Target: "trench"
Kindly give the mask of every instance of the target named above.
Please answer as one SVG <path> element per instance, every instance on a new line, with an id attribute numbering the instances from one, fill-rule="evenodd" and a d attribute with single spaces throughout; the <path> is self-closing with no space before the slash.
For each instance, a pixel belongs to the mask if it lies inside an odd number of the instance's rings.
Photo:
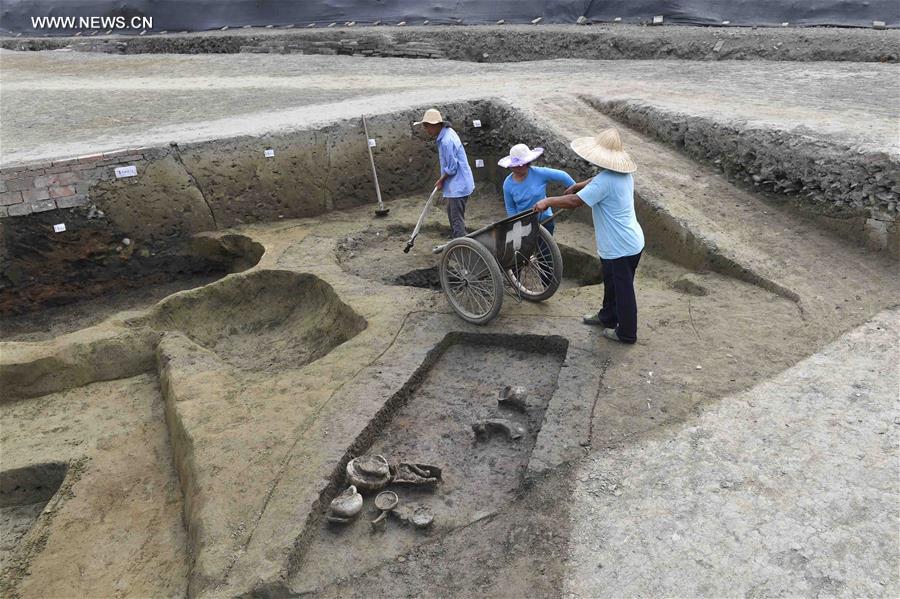
<path id="1" fill-rule="evenodd" d="M 365 506 L 360 516 L 349 524 L 334 524 L 320 517 L 313 519 L 303 536 L 310 535 L 289 584 L 294 592 L 310 592 L 343 578 L 353 576 L 407 552 L 411 548 L 495 513 L 519 493 L 550 399 L 556 391 L 560 370 L 566 355 L 567 342 L 561 338 L 529 335 L 465 335 L 449 337 L 438 355 L 417 371 L 406 390 L 388 402 L 385 415 L 373 422 L 352 454 L 382 455 L 392 464 L 403 462 L 438 466 L 442 472 L 442 481 L 434 488 L 389 484 L 385 489 L 398 493 L 401 502 L 383 529 L 374 528 L 370 522 L 377 513 L 373 504 L 374 492 L 366 493 Z M 472 426 L 487 419 L 502 419 L 520 431 L 523 437 L 511 440 L 501 430 L 482 436 L 474 432 Z M 523 407 L 511 407 L 498 403 L 499 391 L 509 384 L 523 387 L 527 395 Z M 426 530 L 417 529 L 402 519 L 422 506 L 432 512 L 435 522 Z M 347 485 L 344 474 L 338 473 L 323 505 Z"/>
<path id="2" fill-rule="evenodd" d="M 89 327 L 118 312 L 145 309 L 173 293 L 206 285 L 234 272 L 241 272 L 256 265 L 265 251 L 261 245 L 242 235 L 224 235 L 218 238 L 197 238 L 173 243 L 170 247 L 151 252 L 145 248 L 134 252 L 132 246 L 118 242 L 112 248 L 93 237 L 58 243 L 41 230 L 29 239 L 24 236 L 30 228 L 26 226 L 12 233 L 12 227 L 7 228 L 8 236 L 16 238 L 8 248 L 21 251 L 3 266 L 3 284 L 0 288 L 0 339 L 7 341 L 41 341 Z"/>

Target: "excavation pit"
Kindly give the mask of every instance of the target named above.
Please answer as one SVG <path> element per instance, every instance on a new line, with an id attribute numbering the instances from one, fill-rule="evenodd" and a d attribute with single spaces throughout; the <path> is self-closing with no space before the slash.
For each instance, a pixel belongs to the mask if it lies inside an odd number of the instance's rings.
<path id="1" fill-rule="evenodd" d="M 431 227 L 423 230 L 409 254 L 402 252 L 411 232 L 396 226 L 377 230 L 369 229 L 343 237 L 337 244 L 336 253 L 338 261 L 344 270 L 354 275 L 388 285 L 402 286 L 441 291 L 439 272 L 440 255 L 432 254 L 432 248 L 436 245 L 445 243 L 449 240 L 442 227 Z M 563 276 L 559 289 L 568 289 L 602 283 L 602 272 L 599 259 L 596 255 L 559 243 L 564 265 Z"/>
<path id="2" fill-rule="evenodd" d="M 330 524 L 323 518 L 312 525 L 310 545 L 303 552 L 300 568 L 292 580 L 294 590 L 300 592 L 318 588 L 338 578 L 348 577 L 402 554 L 422 542 L 488 516 L 509 502 L 519 491 L 549 403 L 554 394 L 568 345 L 563 338 L 531 335 L 466 335 L 453 340 L 424 374 L 416 387 L 391 401 L 397 403 L 392 418 L 377 430 L 365 454 L 384 456 L 390 463 L 405 462 L 433 464 L 442 470 L 442 481 L 433 489 L 390 484 L 387 488 L 401 497 L 397 511 L 412 512 L 422 506 L 434 514 L 434 522 L 427 531 L 419 530 L 392 515 L 382 532 L 372 532 L 370 522 L 377 513 L 373 503 L 375 493 L 367 493 L 362 515 L 347 525 Z M 523 431 L 522 438 L 510 439 L 498 434 L 479 439 L 471 425 L 490 418 L 506 420 Z M 524 411 L 498 405 L 499 390 L 512 383 L 527 388 L 528 405 Z M 348 485 L 343 476 L 335 484 L 339 493 Z M 321 503 L 327 507 L 331 497 Z"/>
<path id="3" fill-rule="evenodd" d="M 143 309 L 176 292 L 199 287 L 220 279 L 230 273 L 241 272 L 256 265 L 265 251 L 261 245 L 242 235 L 225 235 L 218 238 L 199 237 L 158 252 L 121 243 L 108 247 L 80 240 L 58 246 L 50 253 L 48 249 L 24 251 L 4 265 L 0 285 L 0 339 L 11 341 L 40 341 L 93 325 L 119 311 Z M 43 238 L 32 238 L 27 243 L 43 246 Z M 29 260 L 42 262 L 40 267 L 29 264 Z"/>
<path id="4" fill-rule="evenodd" d="M 297 368 L 321 358 L 335 347 L 357 335 L 368 326 L 365 320 L 342 301 L 328 284 L 315 276 L 284 271 L 260 271 L 244 277 L 233 277 L 190 293 L 173 296 L 159 305 L 151 320 L 152 325 L 163 330 L 178 330 L 196 343 L 213 352 L 223 361 L 238 369 L 253 371 L 271 371 Z"/>
<path id="5" fill-rule="evenodd" d="M 395 278 L 393 282 L 394 285 L 414 287 L 428 289 L 435 291 L 441 291 L 441 286 L 438 268 L 437 266 L 429 268 L 416 269 Z"/>
<path id="6" fill-rule="evenodd" d="M 21 539 L 29 530 L 60 487 L 69 468 L 63 463 L 47 463 L 0 472 L 0 552 L 7 555 L 14 550 Z"/>

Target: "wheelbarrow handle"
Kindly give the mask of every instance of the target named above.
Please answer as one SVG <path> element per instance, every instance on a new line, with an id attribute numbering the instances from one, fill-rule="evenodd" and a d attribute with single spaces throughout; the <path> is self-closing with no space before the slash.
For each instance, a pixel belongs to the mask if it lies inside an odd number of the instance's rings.
<path id="1" fill-rule="evenodd" d="M 542 226 L 554 220 L 558 216 L 567 210 L 566 208 L 559 208 L 549 217 L 548 217 L 538 223 Z"/>

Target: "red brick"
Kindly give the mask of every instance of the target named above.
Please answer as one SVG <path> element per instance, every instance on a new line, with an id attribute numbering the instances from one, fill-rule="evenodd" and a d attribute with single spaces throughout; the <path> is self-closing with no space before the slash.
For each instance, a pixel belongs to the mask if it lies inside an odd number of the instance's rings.
<path id="1" fill-rule="evenodd" d="M 23 197 L 24 201 L 29 202 L 44 200 L 50 198 L 49 190 L 46 188 L 41 188 L 37 189 L 26 190 L 21 192 Z"/>
<path id="2" fill-rule="evenodd" d="M 70 185 L 64 186 L 55 186 L 49 188 L 49 193 L 51 198 L 65 197 L 75 195 L 76 191 L 74 186 Z"/>
<path id="3" fill-rule="evenodd" d="M 69 166 L 79 163 L 77 158 L 62 159 L 64 160 L 53 161 L 52 164 L 53 167 L 62 166 Z"/>
<path id="4" fill-rule="evenodd" d="M 22 193 L 19 191 L 9 191 L 0 193 L 0 205 L 6 206 L 14 204 L 22 203 L 23 201 Z"/>
<path id="5" fill-rule="evenodd" d="M 56 203 L 53 199 L 36 202 L 31 204 L 32 212 L 37 213 L 56 209 L 57 207 Z"/>
<path id="6" fill-rule="evenodd" d="M 34 187 L 39 188 L 50 186 L 60 186 L 73 184 L 80 180 L 80 177 L 71 172 L 63 172 L 65 173 L 54 174 L 38 177 L 34 179 Z"/>
<path id="7" fill-rule="evenodd" d="M 0 176 L 5 180 L 13 178 L 17 178 L 21 176 L 20 173 L 28 170 L 28 166 L 20 166 L 16 167 L 11 167 L 5 168 L 0 171 Z"/>
<path id="8" fill-rule="evenodd" d="M 70 172 L 78 169 L 80 167 L 77 165 L 64 165 L 60 166 L 55 166 L 44 170 L 44 174 L 55 174 L 59 173 Z"/>
<path id="9" fill-rule="evenodd" d="M 89 198 L 83 195 L 77 195 L 64 198 L 59 198 L 57 201 L 57 207 L 61 209 L 74 207 L 79 206 L 83 206 L 89 203 Z"/>
<path id="10" fill-rule="evenodd" d="M 96 153 L 98 154 L 86 155 L 77 157 L 77 163 L 85 163 L 96 162 L 104 159 L 103 153 Z"/>
<path id="11" fill-rule="evenodd" d="M 33 186 L 33 178 L 29 177 L 27 178 L 22 178 L 12 179 L 5 181 L 6 186 L 7 190 L 12 191 L 21 191 L 31 189 Z"/>
<path id="12" fill-rule="evenodd" d="M 33 204 L 23 203 L 9 206 L 7 210 L 10 217 L 15 216 L 21 216 L 31 214 Z"/>
<path id="13" fill-rule="evenodd" d="M 126 149 L 115 150 L 117 151 L 104 152 L 102 156 L 106 159 L 116 158 L 122 156 L 124 156 L 130 153 L 130 150 Z"/>

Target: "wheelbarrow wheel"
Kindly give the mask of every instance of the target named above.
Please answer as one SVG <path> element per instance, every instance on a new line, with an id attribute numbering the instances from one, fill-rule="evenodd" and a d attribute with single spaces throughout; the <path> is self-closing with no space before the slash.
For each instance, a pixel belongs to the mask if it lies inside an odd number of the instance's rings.
<path id="1" fill-rule="evenodd" d="M 558 245 L 551 234 L 541 225 L 534 253 L 524 263 L 508 270 L 510 281 L 517 290 L 523 299 L 535 302 L 546 300 L 558 290 L 563 274 L 563 259 Z"/>
<path id="2" fill-rule="evenodd" d="M 478 325 L 484 325 L 491 321 L 500 311 L 503 298 L 503 276 L 495 258 L 484 245 L 470 238 L 462 237 L 449 242 L 444 250 L 439 272 L 441 285 L 450 306 L 459 316 L 468 322 Z"/>

